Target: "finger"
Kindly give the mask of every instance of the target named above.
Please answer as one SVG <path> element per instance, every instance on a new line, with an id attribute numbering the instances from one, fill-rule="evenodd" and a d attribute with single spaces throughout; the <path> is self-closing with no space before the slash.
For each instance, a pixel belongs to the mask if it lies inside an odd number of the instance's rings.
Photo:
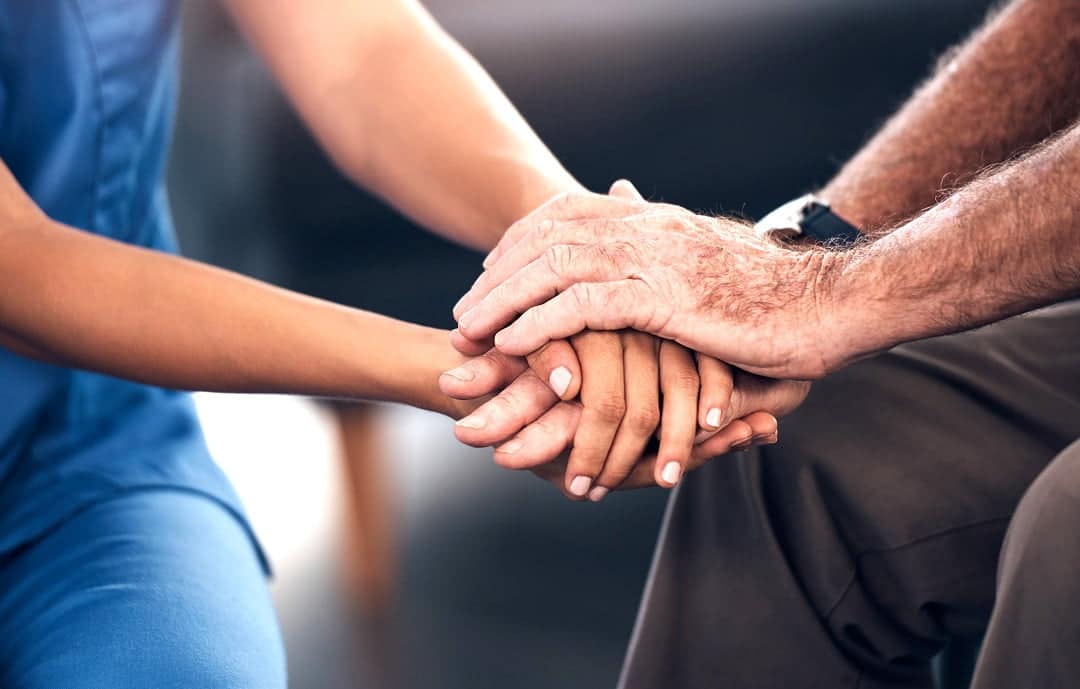
<path id="1" fill-rule="evenodd" d="M 709 442 L 694 448 L 689 461 L 684 469 L 684 475 L 693 471 L 712 459 L 730 451 L 731 446 L 742 439 L 752 437 L 752 430 L 749 424 L 742 420 L 736 420 L 713 435 Z M 624 482 L 620 485 L 620 489 L 631 489 L 656 485 L 657 455 L 654 453 L 647 456 L 638 463 Z"/>
<path id="2" fill-rule="evenodd" d="M 751 446 L 758 445 L 772 444 L 778 441 L 778 421 L 771 413 L 761 411 L 750 414 L 742 420 L 750 425 L 752 432 Z"/>
<path id="3" fill-rule="evenodd" d="M 620 219 L 628 216 L 627 212 L 621 212 L 616 215 L 609 214 L 572 220 L 543 220 L 505 252 L 500 258 L 482 273 L 454 308 L 455 317 L 459 320 L 489 292 L 522 268 L 542 256 L 549 247 L 558 244 L 591 244 L 611 236 Z"/>
<path id="4" fill-rule="evenodd" d="M 706 431 L 715 431 L 722 427 L 730 417 L 726 415 L 729 409 L 734 381 L 733 369 L 727 364 L 707 355 L 695 353 L 698 373 L 701 381 L 698 410 L 698 425 Z"/>
<path id="5" fill-rule="evenodd" d="M 526 357 L 529 366 L 541 380 L 547 381 L 552 390 L 563 400 L 575 399 L 580 392 L 581 370 L 578 356 L 568 340 L 556 340 L 548 343 Z"/>
<path id="6" fill-rule="evenodd" d="M 454 399 L 476 399 L 497 392 L 511 383 L 528 368 L 526 361 L 519 357 L 508 356 L 493 348 L 479 356 L 468 360 L 457 367 L 440 375 L 439 386 L 442 393 Z"/>
<path id="7" fill-rule="evenodd" d="M 766 412 L 758 412 L 745 418 L 734 420 L 712 438 L 696 447 L 694 454 L 696 460 L 704 461 L 749 446 L 754 436 L 754 429 L 749 421 L 756 421 L 753 417 L 757 414 L 768 416 Z"/>
<path id="8" fill-rule="evenodd" d="M 659 485 L 670 487 L 676 484 L 683 474 L 692 454 L 697 427 L 698 394 L 700 382 L 690 350 L 670 341 L 664 341 L 660 347 L 660 385 L 663 398 L 656 480 Z"/>
<path id="9" fill-rule="evenodd" d="M 459 330 L 455 328 L 449 332 L 449 337 L 451 345 L 460 353 L 467 356 L 477 356 L 481 355 L 492 348 L 493 344 L 492 338 L 488 338 L 480 341 L 470 339 L 464 336 Z"/>
<path id="10" fill-rule="evenodd" d="M 582 363 L 582 378 L 580 398 L 582 408 L 581 419 L 575 434 L 567 468 L 566 483 L 567 490 L 576 497 L 583 498 L 588 494 L 601 470 L 626 410 L 622 340 L 617 333 L 586 332 L 574 337 L 571 341 Z"/>
<path id="11" fill-rule="evenodd" d="M 689 473 L 715 458 L 728 453 L 745 439 L 754 437 L 755 429 L 762 430 L 767 429 L 771 422 L 775 427 L 776 419 L 766 412 L 757 412 L 742 419 L 735 420 L 713 435 L 708 442 L 694 448 L 689 462 L 684 472 Z M 642 459 L 619 487 L 621 491 L 656 485 L 655 479 L 657 459 L 657 454 L 651 454 Z M 768 444 L 770 439 L 766 438 L 761 444 Z"/>
<path id="12" fill-rule="evenodd" d="M 511 439 L 494 450 L 494 457 L 497 465 L 510 469 L 529 469 L 539 467 L 554 460 L 564 453 L 571 444 L 581 416 L 581 405 L 575 402 L 557 402 L 552 408 L 524 428 Z"/>
<path id="13" fill-rule="evenodd" d="M 664 336 L 663 327 L 671 319 L 671 305 L 655 300 L 649 288 L 639 280 L 622 280 L 608 283 L 579 283 L 545 303 L 529 309 L 514 322 L 496 334 L 495 343 L 498 350 L 511 355 L 524 355 L 537 349 L 552 339 L 562 339 L 587 329 L 596 331 L 634 329 L 660 336 Z"/>
<path id="14" fill-rule="evenodd" d="M 643 201 L 645 200 L 633 184 L 628 179 L 619 179 L 614 182 L 609 189 L 609 196 L 630 200 Z"/>
<path id="15" fill-rule="evenodd" d="M 553 460 L 528 469 L 535 475 L 545 481 L 549 482 L 567 497 L 577 501 L 577 498 L 573 496 L 566 491 L 564 478 L 566 466 L 566 458 L 569 453 L 564 453 Z"/>
<path id="16" fill-rule="evenodd" d="M 460 442 L 477 447 L 487 447 L 506 441 L 530 423 L 536 420 L 559 400 L 548 386 L 530 371 L 526 371 L 497 395 L 457 422 L 454 430 L 455 436 Z"/>
<path id="17" fill-rule="evenodd" d="M 633 331 L 621 333 L 625 375 L 626 413 L 617 431 L 602 470 L 589 493 L 589 499 L 595 502 L 604 498 L 609 491 L 617 488 L 629 474 L 641 458 L 660 421 L 658 340 L 652 336 Z"/>
<path id="18" fill-rule="evenodd" d="M 483 266 L 486 270 L 496 263 L 507 251 L 538 226 L 547 221 L 608 216 L 616 214 L 624 214 L 636 207 L 626 204 L 627 198 L 619 196 L 606 196 L 589 192 L 575 194 L 565 194 L 554 197 L 527 216 L 510 226 L 495 247 L 484 259 Z"/>
<path id="19" fill-rule="evenodd" d="M 729 413 L 729 418 L 740 418 L 756 411 L 765 410 L 777 417 L 782 417 L 797 408 L 805 399 L 811 388 L 811 383 L 807 381 L 781 380 L 766 378 L 736 369 Z"/>
<path id="20" fill-rule="evenodd" d="M 588 245 L 560 244 L 551 246 L 539 257 L 491 289 L 477 305 L 466 311 L 458 320 L 459 331 L 472 340 L 483 340 L 530 307 L 546 302 L 576 283 L 610 282 L 631 277 L 642 272 L 642 263 L 636 249 L 630 243 L 617 241 Z"/>

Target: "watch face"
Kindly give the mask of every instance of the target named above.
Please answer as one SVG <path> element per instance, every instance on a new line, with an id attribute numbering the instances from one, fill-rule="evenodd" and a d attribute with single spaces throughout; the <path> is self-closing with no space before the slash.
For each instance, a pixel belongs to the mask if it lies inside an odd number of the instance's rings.
<path id="1" fill-rule="evenodd" d="M 769 213 L 754 225 L 754 232 L 760 236 L 783 240 L 789 239 L 802 234 L 802 223 L 807 213 L 813 209 L 824 205 L 811 193 L 786 203 Z"/>

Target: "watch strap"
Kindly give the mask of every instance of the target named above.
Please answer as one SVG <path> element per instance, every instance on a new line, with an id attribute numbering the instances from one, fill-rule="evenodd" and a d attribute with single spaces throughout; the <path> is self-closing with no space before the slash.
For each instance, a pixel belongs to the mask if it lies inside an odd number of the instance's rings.
<path id="1" fill-rule="evenodd" d="M 832 211 L 827 205 L 821 204 L 809 208 L 799 224 L 802 234 L 819 243 L 846 245 L 854 244 L 861 235 L 857 228 Z"/>

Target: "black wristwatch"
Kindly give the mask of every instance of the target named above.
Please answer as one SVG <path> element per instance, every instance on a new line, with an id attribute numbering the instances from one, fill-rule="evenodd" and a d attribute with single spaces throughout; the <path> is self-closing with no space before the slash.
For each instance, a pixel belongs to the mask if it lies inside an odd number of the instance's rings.
<path id="1" fill-rule="evenodd" d="M 808 237 L 819 243 L 837 246 L 844 246 L 852 244 L 862 235 L 856 227 L 832 211 L 827 202 L 813 194 L 809 194 L 782 205 L 768 214 L 755 224 L 754 230 L 759 236 L 788 241 L 800 236 Z"/>

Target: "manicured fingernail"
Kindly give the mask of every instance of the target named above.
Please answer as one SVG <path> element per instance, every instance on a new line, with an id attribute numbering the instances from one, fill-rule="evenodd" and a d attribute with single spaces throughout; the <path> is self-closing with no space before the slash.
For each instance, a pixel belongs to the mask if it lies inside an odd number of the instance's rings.
<path id="1" fill-rule="evenodd" d="M 482 267 L 486 270 L 492 265 L 493 261 L 493 252 L 490 252 L 484 259 L 482 263 Z"/>
<path id="2" fill-rule="evenodd" d="M 661 473 L 661 477 L 664 482 L 673 485 L 678 482 L 682 470 L 680 464 L 677 462 L 673 461 L 666 464 Z"/>
<path id="3" fill-rule="evenodd" d="M 604 499 L 609 492 L 608 488 L 601 486 L 597 486 L 590 491 L 588 495 L 589 500 L 593 502 L 598 502 Z"/>
<path id="4" fill-rule="evenodd" d="M 460 381 L 466 382 L 471 381 L 475 378 L 475 374 L 470 370 L 464 367 L 459 367 L 446 372 L 443 374 L 454 378 Z"/>
<path id="5" fill-rule="evenodd" d="M 707 412 L 706 419 L 706 423 L 710 426 L 714 428 L 718 427 L 721 419 L 721 410 L 717 408 L 712 408 Z"/>
<path id="6" fill-rule="evenodd" d="M 571 482 L 569 488 L 570 493 L 579 497 L 584 497 L 589 491 L 591 480 L 588 476 L 576 476 Z"/>
<path id="7" fill-rule="evenodd" d="M 499 447 L 496 451 L 502 454 L 513 454 L 520 450 L 523 444 L 521 441 L 513 440 Z"/>
<path id="8" fill-rule="evenodd" d="M 568 368 L 561 366 L 554 369 L 549 376 L 549 382 L 552 388 L 560 398 L 563 397 L 568 389 L 572 379 L 572 375 Z"/>
<path id="9" fill-rule="evenodd" d="M 479 415 L 471 415 L 458 420 L 456 425 L 464 428 L 475 429 L 483 428 L 486 424 L 486 419 Z"/>

